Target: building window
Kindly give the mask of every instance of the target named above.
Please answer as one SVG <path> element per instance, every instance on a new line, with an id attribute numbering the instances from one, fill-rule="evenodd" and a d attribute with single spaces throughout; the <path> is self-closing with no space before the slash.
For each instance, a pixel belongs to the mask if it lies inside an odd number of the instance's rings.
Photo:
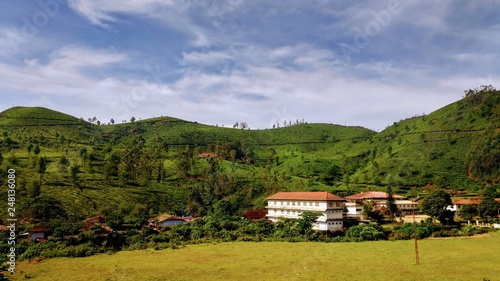
<path id="1" fill-rule="evenodd" d="M 340 207 L 340 203 L 338 201 L 336 204 L 336 207 Z"/>
<path id="2" fill-rule="evenodd" d="M 315 206 L 318 207 L 319 206 L 319 202 L 315 202 Z"/>
<path id="3" fill-rule="evenodd" d="M 285 211 L 281 210 L 281 214 L 285 213 L 283 212 Z"/>
<path id="4" fill-rule="evenodd" d="M 290 214 L 290 210 L 287 210 L 287 214 Z"/>
<path id="5" fill-rule="evenodd" d="M 312 202 L 309 202 L 309 206 L 312 206 Z"/>
<path id="6" fill-rule="evenodd" d="M 290 205 L 290 203 L 291 202 L 287 201 L 287 205 Z"/>
<path id="7" fill-rule="evenodd" d="M 329 207 L 333 207 L 333 202 L 330 202 L 328 203 Z"/>
<path id="8" fill-rule="evenodd" d="M 295 202 L 293 200 L 292 205 L 293 206 L 295 206 Z"/>

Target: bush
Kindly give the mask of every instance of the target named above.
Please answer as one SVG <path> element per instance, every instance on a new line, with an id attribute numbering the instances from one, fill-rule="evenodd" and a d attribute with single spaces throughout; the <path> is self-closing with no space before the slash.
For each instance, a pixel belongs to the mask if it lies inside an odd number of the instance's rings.
<path id="1" fill-rule="evenodd" d="M 396 240 L 405 240 L 412 239 L 414 235 L 414 228 L 415 228 L 412 223 L 406 223 L 401 226 L 396 226 L 393 230 L 393 238 Z M 423 239 L 431 236 L 432 232 L 432 227 L 429 227 L 427 223 L 419 223 L 421 224 L 417 224 L 416 229 L 417 238 L 419 239 Z"/>
<path id="2" fill-rule="evenodd" d="M 359 241 L 368 241 L 383 240 L 387 239 L 387 238 L 383 232 L 382 226 L 378 225 L 357 225 L 359 226 L 354 226 L 348 229 L 345 236 L 346 238 L 350 238 L 359 239 Z"/>

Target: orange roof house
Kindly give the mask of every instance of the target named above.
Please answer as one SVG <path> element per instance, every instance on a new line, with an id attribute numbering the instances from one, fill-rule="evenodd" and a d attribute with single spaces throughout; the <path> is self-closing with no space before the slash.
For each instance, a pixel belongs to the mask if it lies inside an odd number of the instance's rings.
<path id="1" fill-rule="evenodd" d="M 217 158 L 218 156 L 217 154 L 208 152 L 204 152 L 198 155 L 198 156 L 202 158 Z"/>
<path id="2" fill-rule="evenodd" d="M 344 198 L 351 202 L 355 201 L 374 200 L 386 200 L 389 196 L 389 194 L 385 192 L 375 191 L 370 191 L 366 192 L 363 192 L 349 196 L 347 196 Z M 405 197 L 395 194 L 393 194 L 393 198 L 396 199 L 402 199 Z"/>

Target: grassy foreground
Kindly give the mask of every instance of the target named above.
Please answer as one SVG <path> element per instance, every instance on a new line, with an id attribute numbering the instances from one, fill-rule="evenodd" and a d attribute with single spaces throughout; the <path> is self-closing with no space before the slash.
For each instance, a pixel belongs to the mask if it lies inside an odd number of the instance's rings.
<path id="1" fill-rule="evenodd" d="M 442 239 L 432 239 L 419 241 L 420 265 L 415 265 L 414 241 L 387 241 L 352 243 L 330 243 L 244 242 L 192 245 L 176 250 L 169 249 L 158 251 L 151 250 L 122 252 L 111 255 L 100 255 L 84 258 L 56 258 L 30 264 L 26 261 L 18 264 L 15 280 L 98 280 L 287 280 L 460 280 L 500 280 L 500 236 L 498 232 L 486 237 Z"/>

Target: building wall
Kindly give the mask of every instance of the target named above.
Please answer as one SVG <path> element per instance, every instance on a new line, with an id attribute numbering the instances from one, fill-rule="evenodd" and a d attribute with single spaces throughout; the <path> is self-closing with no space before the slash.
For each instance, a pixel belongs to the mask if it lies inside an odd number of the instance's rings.
<path id="1" fill-rule="evenodd" d="M 31 240 L 36 240 L 34 239 L 40 238 L 45 239 L 45 233 L 43 232 L 35 232 L 31 234 L 30 237 Z"/>
<path id="2" fill-rule="evenodd" d="M 185 222 L 184 220 L 165 220 L 167 221 L 160 222 L 159 221 L 158 226 L 162 227 L 167 226 L 173 226 L 179 224 L 181 224 Z"/>
<path id="3" fill-rule="evenodd" d="M 269 200 L 267 208 L 268 212 L 267 216 L 270 221 L 275 222 L 282 218 L 286 218 L 299 219 L 301 214 L 304 212 L 317 212 L 321 213 L 313 227 L 316 230 L 320 230 L 341 231 L 343 227 L 343 202 L 329 201 L 310 201 L 288 200 Z"/>

